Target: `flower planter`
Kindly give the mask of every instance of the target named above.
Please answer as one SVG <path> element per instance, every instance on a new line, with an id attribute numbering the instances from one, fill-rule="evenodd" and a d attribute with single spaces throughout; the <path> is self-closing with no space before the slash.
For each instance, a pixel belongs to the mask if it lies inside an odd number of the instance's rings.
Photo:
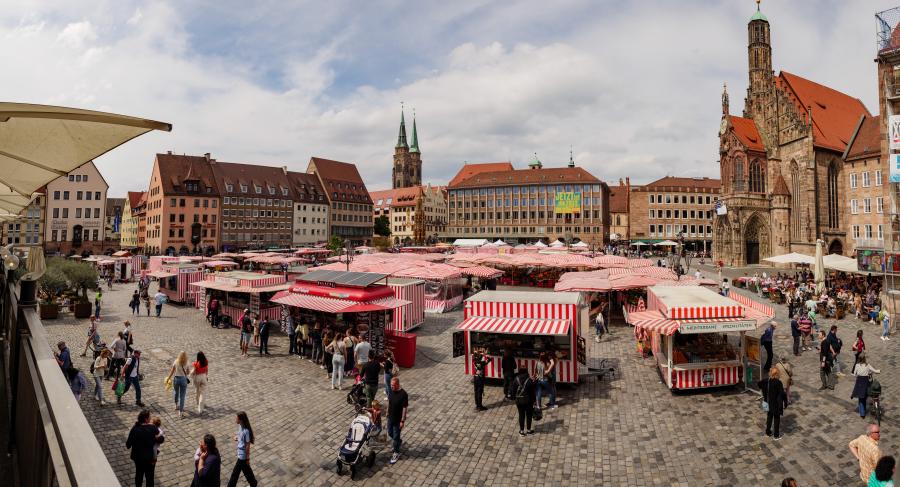
<path id="1" fill-rule="evenodd" d="M 41 320 L 57 319 L 59 312 L 59 305 L 54 303 L 47 304 L 39 304 L 40 316 Z"/>
<path id="2" fill-rule="evenodd" d="M 82 319 L 88 318 L 92 315 L 93 308 L 90 302 L 82 302 L 74 304 L 74 314 L 75 318 Z"/>

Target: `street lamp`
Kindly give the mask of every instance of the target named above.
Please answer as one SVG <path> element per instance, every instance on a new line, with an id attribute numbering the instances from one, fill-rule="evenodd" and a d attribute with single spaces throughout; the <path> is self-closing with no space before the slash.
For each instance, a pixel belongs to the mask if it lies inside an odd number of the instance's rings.
<path id="1" fill-rule="evenodd" d="M 350 270 L 350 264 L 352 260 L 352 254 L 353 248 L 350 239 L 345 239 L 344 243 L 345 251 L 346 269 L 348 273 Z"/>

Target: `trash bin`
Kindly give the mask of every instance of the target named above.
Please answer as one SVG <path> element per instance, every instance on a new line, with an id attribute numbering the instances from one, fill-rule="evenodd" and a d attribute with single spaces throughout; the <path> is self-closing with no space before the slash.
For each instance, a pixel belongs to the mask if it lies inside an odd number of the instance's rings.
<path id="1" fill-rule="evenodd" d="M 397 365 L 403 368 L 410 368 L 414 366 L 416 354 L 416 334 L 412 333 L 395 331 L 386 331 L 386 340 L 388 349 L 392 351 Z"/>

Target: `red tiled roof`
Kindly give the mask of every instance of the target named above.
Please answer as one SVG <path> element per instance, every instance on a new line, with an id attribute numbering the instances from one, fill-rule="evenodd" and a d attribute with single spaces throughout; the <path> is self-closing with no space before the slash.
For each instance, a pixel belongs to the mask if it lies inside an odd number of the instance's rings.
<path id="1" fill-rule="evenodd" d="M 258 195 L 263 197 L 284 199 L 283 189 L 288 189 L 291 198 L 291 189 L 288 183 L 286 171 L 281 167 L 229 162 L 213 161 L 211 165 L 212 171 L 216 178 L 222 195 L 237 195 L 242 194 L 241 185 L 247 186 L 247 195 Z M 256 187 L 261 188 L 261 193 L 256 193 Z M 228 191 L 228 185 L 232 185 L 232 191 Z M 270 192 L 270 187 L 274 192 Z"/>
<path id="2" fill-rule="evenodd" d="M 721 181 L 718 179 L 713 179 L 706 177 L 698 178 L 667 176 L 647 184 L 641 187 L 632 186 L 632 191 L 640 191 L 657 190 L 665 188 L 679 188 L 702 189 L 708 189 L 718 191 L 721 187 Z"/>
<path id="3" fill-rule="evenodd" d="M 420 186 L 410 187 L 393 189 L 376 191 L 371 192 L 370 196 L 376 208 L 391 207 L 395 207 L 416 206 L 420 193 Z M 386 203 L 388 199 L 392 199 L 390 203 Z M 377 202 L 381 200 L 381 205 Z"/>
<path id="4" fill-rule="evenodd" d="M 325 159 L 316 157 L 311 157 L 307 172 L 314 172 L 319 175 L 327 195 L 331 201 L 362 203 L 371 203 L 368 192 L 355 164 Z"/>
<path id="5" fill-rule="evenodd" d="M 735 116 L 729 116 L 733 131 L 740 141 L 747 149 L 761 152 L 765 152 L 765 148 L 754 120 Z"/>
<path id="6" fill-rule="evenodd" d="M 214 175 L 211 169 L 209 160 L 204 156 L 194 156 L 171 154 L 157 154 L 156 159 L 159 169 L 162 191 L 164 195 L 207 196 L 219 196 L 219 189 Z M 188 194 L 183 183 L 189 178 L 199 181 L 200 193 Z"/>
<path id="7" fill-rule="evenodd" d="M 881 151 L 880 120 L 880 116 L 862 116 L 858 122 L 858 126 L 847 148 L 845 160 L 849 160 L 874 157 L 880 155 Z"/>
<path id="8" fill-rule="evenodd" d="M 292 186 L 294 200 L 317 202 L 327 204 L 327 197 L 317 176 L 313 174 L 299 172 L 289 171 L 287 177 Z M 324 199 L 320 200 L 321 195 Z"/>
<path id="9" fill-rule="evenodd" d="M 448 186 L 455 186 L 473 175 L 485 172 L 494 172 L 498 171 L 515 170 L 510 162 L 494 162 L 492 163 L 477 163 L 471 164 L 467 163 L 463 166 L 452 180 L 448 184 Z"/>
<path id="10" fill-rule="evenodd" d="M 602 182 L 581 167 L 563 167 L 561 168 L 519 169 L 476 173 L 470 177 L 450 187 L 454 188 L 496 186 L 527 184 L 598 183 Z"/>
<path id="11" fill-rule="evenodd" d="M 797 110 L 801 114 L 806 113 L 807 107 L 811 108 L 814 130 L 814 146 L 844 152 L 856 127 L 861 116 L 871 114 L 860 100 L 833 89 L 787 72 L 782 71 L 775 82 L 789 94 L 793 95 Z"/>
<path id="12" fill-rule="evenodd" d="M 612 213 L 627 213 L 628 195 L 627 188 L 623 186 L 610 186 L 609 203 L 609 211 Z"/>
<path id="13" fill-rule="evenodd" d="M 135 192 L 129 191 L 127 194 L 127 199 L 128 197 L 130 207 L 132 208 L 136 207 L 140 205 L 142 199 L 145 198 L 146 192 Z"/>

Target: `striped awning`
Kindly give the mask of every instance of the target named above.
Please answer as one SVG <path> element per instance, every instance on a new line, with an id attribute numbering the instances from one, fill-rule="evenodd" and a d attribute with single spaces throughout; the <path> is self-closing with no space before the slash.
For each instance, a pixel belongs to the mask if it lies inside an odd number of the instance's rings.
<path id="1" fill-rule="evenodd" d="M 703 333 L 713 331 L 744 331 L 755 328 L 762 322 L 751 317 L 734 317 L 703 319 L 681 319 L 677 320 L 665 318 L 659 311 L 642 311 L 627 313 L 627 322 L 650 332 L 657 332 L 662 335 L 670 336 L 680 330 L 684 333 Z"/>
<path id="2" fill-rule="evenodd" d="M 471 317 L 459 324 L 457 329 L 478 332 L 509 334 L 550 335 L 567 336 L 569 330 L 570 320 L 556 320 L 521 318 L 483 317 Z"/>
<path id="3" fill-rule="evenodd" d="M 294 293 L 289 291 L 284 291 L 278 293 L 269 300 L 272 303 L 276 303 L 294 307 L 326 312 L 331 313 L 338 313 L 354 304 L 346 300 L 307 295 L 307 294 Z"/>
<path id="4" fill-rule="evenodd" d="M 663 335 L 672 335 L 677 331 L 680 324 L 679 321 L 669 319 L 665 317 L 658 311 L 642 311 L 628 312 L 627 317 L 628 323 L 636 327 L 640 327 L 650 332 L 657 332 Z"/>
<path id="5" fill-rule="evenodd" d="M 158 271 L 154 271 L 147 274 L 147 275 L 154 278 L 164 278 L 173 277 L 177 275 L 177 274 L 169 272 L 161 271 L 162 270 Z"/>
<path id="6" fill-rule="evenodd" d="M 401 299 L 394 297 L 387 297 L 371 301 L 366 304 L 379 306 L 383 309 L 394 309 L 402 307 L 413 303 L 407 300 Z"/>

